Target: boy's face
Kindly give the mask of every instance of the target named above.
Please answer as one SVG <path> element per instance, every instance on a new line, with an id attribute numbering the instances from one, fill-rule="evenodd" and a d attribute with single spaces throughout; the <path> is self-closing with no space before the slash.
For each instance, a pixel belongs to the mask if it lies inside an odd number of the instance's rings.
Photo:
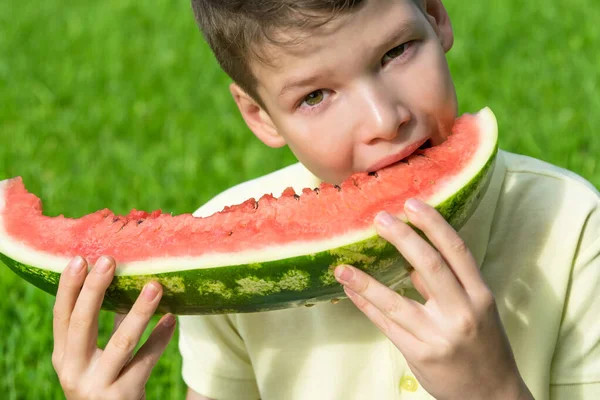
<path id="1" fill-rule="evenodd" d="M 357 10 L 344 15 L 309 33 L 294 31 L 279 33 L 281 39 L 294 39 L 300 35 L 302 40 L 295 44 L 282 46 L 269 45 L 265 50 L 272 61 L 269 65 L 256 62 L 251 67 L 259 83 L 257 89 L 265 107 L 261 107 L 234 84 L 231 90 L 246 122 L 256 135 L 269 146 L 276 147 L 287 144 L 299 160 L 318 177 L 330 183 L 339 183 L 355 172 L 376 170 L 407 156 L 428 140 L 433 144 L 443 142 L 457 115 L 456 95 L 445 57 L 452 44 L 452 32 L 446 12 L 439 0 L 427 1 L 425 15 L 412 0 L 368 0 Z"/>

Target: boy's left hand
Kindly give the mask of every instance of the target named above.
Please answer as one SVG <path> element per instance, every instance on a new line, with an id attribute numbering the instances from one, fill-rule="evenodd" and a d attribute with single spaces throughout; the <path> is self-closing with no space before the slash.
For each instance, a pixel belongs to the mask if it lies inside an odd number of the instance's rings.
<path id="1" fill-rule="evenodd" d="M 400 350 L 421 385 L 436 399 L 521 399 L 532 398 L 520 375 L 493 296 L 481 276 L 475 260 L 463 240 L 435 209 L 417 200 L 408 200 L 405 205 L 405 213 L 410 222 L 426 234 L 434 248 L 405 223 L 384 212 L 375 217 L 378 234 L 395 246 L 412 266 L 411 279 L 415 287 L 426 300 L 424 304 L 401 296 L 358 269 L 347 266 L 336 267 L 335 274 L 350 299 Z"/>

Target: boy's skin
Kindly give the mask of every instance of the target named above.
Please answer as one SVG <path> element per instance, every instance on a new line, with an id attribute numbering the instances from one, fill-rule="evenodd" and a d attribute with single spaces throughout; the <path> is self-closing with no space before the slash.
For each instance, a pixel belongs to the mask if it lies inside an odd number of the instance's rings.
<path id="1" fill-rule="evenodd" d="M 453 43 L 453 34 L 448 16 L 440 0 L 421 0 L 422 11 L 412 0 L 370 0 L 356 11 L 335 19 L 293 46 L 266 46 L 262 48 L 272 61 L 269 65 L 255 62 L 250 65 L 259 83 L 257 89 L 262 105 L 233 83 L 230 89 L 245 121 L 258 138 L 271 147 L 288 145 L 300 161 L 318 177 L 336 184 L 357 171 L 374 170 L 401 159 L 429 139 L 434 145 L 444 140 L 457 114 L 456 96 L 445 58 Z M 426 301 L 421 304 L 398 294 L 351 266 L 339 266 L 334 273 L 354 304 L 399 348 L 421 385 L 437 399 L 522 399 L 533 398 L 520 376 L 491 292 L 483 281 L 473 257 L 459 236 L 434 209 L 418 201 L 408 201 L 405 205 L 406 217 L 424 232 L 436 248 L 431 246 L 404 223 L 382 211 L 374 220 L 379 234 L 394 245 L 413 265 L 412 281 Z M 110 257 L 104 257 L 87 273 L 85 260 L 75 258 L 61 277 L 54 310 L 54 350 L 52 360 L 68 399 L 109 398 L 142 398 L 150 373 L 172 336 L 175 325 L 171 314 L 162 318 L 148 340 L 132 359 L 132 353 L 160 300 L 163 291 L 157 283 L 148 284 L 127 316 L 116 316 L 114 333 L 104 351 L 96 347 L 98 314 L 104 293 L 114 274 L 116 265 Z M 283 89 L 288 83 L 306 81 L 301 87 Z M 188 399 L 207 399 L 189 390 Z M 286 32 L 290 39 L 303 32 Z"/>

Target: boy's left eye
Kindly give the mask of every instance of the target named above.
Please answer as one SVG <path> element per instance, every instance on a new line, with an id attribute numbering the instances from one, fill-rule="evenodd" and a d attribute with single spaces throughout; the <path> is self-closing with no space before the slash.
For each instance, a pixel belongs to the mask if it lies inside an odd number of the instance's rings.
<path id="1" fill-rule="evenodd" d="M 384 54 L 383 58 L 382 59 L 382 65 L 384 65 L 388 62 L 396 58 L 400 57 L 405 53 L 408 48 L 411 42 L 407 42 L 393 48 Z"/>

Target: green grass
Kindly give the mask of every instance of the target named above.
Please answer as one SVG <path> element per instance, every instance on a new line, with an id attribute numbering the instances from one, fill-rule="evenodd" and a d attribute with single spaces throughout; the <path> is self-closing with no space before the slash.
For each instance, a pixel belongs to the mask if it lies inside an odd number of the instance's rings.
<path id="1" fill-rule="evenodd" d="M 294 162 L 288 149 L 272 150 L 263 146 L 247 131 L 229 96 L 226 76 L 220 71 L 195 26 L 188 2 L 109 0 L 103 2 L 50 0 L 42 1 L 0 1 L 0 179 L 21 175 L 29 188 L 43 199 L 47 215 L 79 216 L 106 207 L 123 214 L 133 208 L 150 210 L 159 208 L 172 213 L 191 212 L 223 188 Z M 446 0 L 457 38 L 449 57 L 463 113 L 490 105 L 499 119 L 502 148 L 547 160 L 573 170 L 600 187 L 600 135 L 596 132 L 600 121 L 599 80 L 600 6 L 581 0 L 468 2 Z M 5 268 L 0 268 L 0 333 L 0 391 L 5 399 L 63 398 L 51 361 L 53 297 L 27 284 Z M 175 336 L 147 385 L 149 398 L 182 398 L 185 394 Z M 113 316 L 102 312 L 100 344 L 106 343 Z"/>

